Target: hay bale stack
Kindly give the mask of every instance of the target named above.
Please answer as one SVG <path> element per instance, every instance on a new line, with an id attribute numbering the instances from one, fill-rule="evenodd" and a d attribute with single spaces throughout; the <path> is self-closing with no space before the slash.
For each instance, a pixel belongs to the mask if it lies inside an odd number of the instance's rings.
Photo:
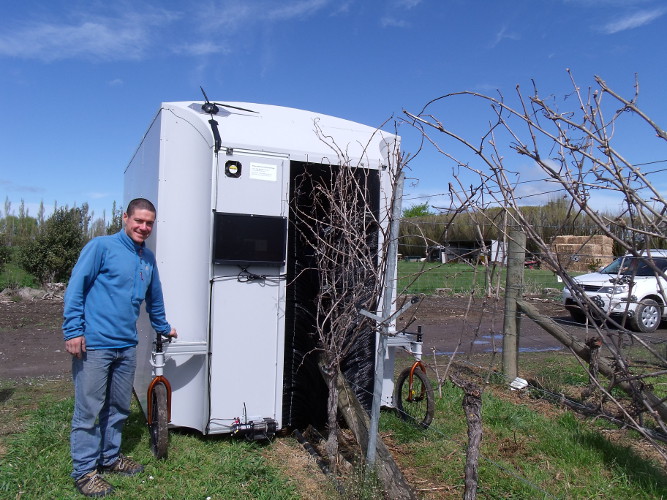
<path id="1" fill-rule="evenodd" d="M 555 237 L 551 245 L 551 249 L 556 255 L 562 267 L 569 272 L 589 272 L 597 269 L 612 262 L 614 258 L 613 251 L 613 240 L 609 237 L 601 235 L 587 236 L 580 236 L 565 235 Z"/>

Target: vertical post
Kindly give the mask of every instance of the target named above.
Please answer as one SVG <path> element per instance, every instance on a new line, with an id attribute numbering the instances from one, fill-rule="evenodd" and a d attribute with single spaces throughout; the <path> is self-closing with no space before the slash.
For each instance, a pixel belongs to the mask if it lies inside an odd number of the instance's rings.
<path id="1" fill-rule="evenodd" d="M 523 287 L 523 275 L 524 271 L 526 238 L 524 232 L 514 229 L 509 233 L 508 252 L 508 259 L 506 281 L 503 338 L 503 351 L 502 355 L 503 367 L 503 372 L 511 381 L 518 376 L 518 352 L 520 328 L 520 317 L 517 307 L 516 301 L 520 298 Z"/>
<path id="2" fill-rule="evenodd" d="M 395 188 L 392 198 L 391 217 L 389 225 L 386 274 L 384 278 L 384 286 L 382 306 L 382 318 L 388 318 L 393 301 L 393 294 L 395 287 L 397 257 L 398 251 L 398 241 L 402 199 L 403 193 L 404 175 L 401 171 L 396 182 Z M 376 352 L 374 388 L 372 404 L 366 461 L 367 465 L 371 466 L 375 464 L 378 431 L 384 373 L 384 360 L 387 349 L 389 325 L 384 322 L 380 325 L 379 339 Z"/>

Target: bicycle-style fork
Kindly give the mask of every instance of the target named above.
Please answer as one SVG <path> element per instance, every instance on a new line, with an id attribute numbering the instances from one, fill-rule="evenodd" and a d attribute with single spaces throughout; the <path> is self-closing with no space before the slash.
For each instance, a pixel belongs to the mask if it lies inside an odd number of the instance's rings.
<path id="1" fill-rule="evenodd" d="M 408 384 L 408 394 L 407 401 L 411 402 L 414 401 L 419 401 L 424 398 L 426 389 L 423 384 L 418 384 L 420 389 L 420 393 L 417 397 L 415 394 L 414 383 L 415 371 L 418 367 L 426 375 L 426 368 L 421 360 L 422 356 L 422 345 L 423 339 L 421 326 L 419 325 L 415 340 L 411 343 L 409 352 L 414 356 L 415 362 L 409 367 Z"/>
<path id="2" fill-rule="evenodd" d="M 154 376 L 147 389 L 147 421 L 151 435 L 151 445 L 154 455 L 158 458 L 165 458 L 167 454 L 168 440 L 168 424 L 171 420 L 171 403 L 172 391 L 171 386 L 168 380 L 164 375 L 164 369 L 166 356 L 163 344 L 171 341 L 171 337 L 165 340 L 160 333 L 157 333 L 154 350 L 151 355 L 151 359 L 150 363 L 153 368 L 153 372 Z"/>
<path id="3" fill-rule="evenodd" d="M 426 373 L 426 367 L 422 361 L 422 330 L 420 325 L 417 333 L 401 332 L 394 341 L 394 345 L 403 347 L 414 356 L 415 361 L 400 373 L 395 384 L 394 401 L 398 415 L 401 419 L 410 421 L 422 428 L 427 428 L 432 421 L 435 407 L 433 389 Z"/>

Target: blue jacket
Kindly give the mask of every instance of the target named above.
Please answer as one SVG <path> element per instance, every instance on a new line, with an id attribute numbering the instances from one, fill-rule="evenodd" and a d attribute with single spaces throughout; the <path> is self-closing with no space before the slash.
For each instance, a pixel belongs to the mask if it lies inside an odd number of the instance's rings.
<path id="1" fill-rule="evenodd" d="M 122 229 L 118 234 L 94 238 L 84 247 L 74 268 L 65 294 L 63 331 L 65 340 L 84 335 L 86 340 L 86 348 L 95 349 L 120 348 L 137 345 L 136 322 L 140 313 L 140 306 L 144 300 L 153 327 L 159 334 L 167 335 L 172 329 L 166 320 L 162 290 L 154 255 L 150 250 L 134 242 Z"/>

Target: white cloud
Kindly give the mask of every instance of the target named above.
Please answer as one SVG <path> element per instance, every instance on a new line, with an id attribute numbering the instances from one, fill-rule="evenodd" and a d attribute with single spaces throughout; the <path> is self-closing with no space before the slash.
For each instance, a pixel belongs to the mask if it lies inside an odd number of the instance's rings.
<path id="1" fill-rule="evenodd" d="M 274 21 L 279 20 L 288 20 L 299 17 L 309 16 L 317 12 L 327 5 L 328 0 L 297 0 L 299 1 L 287 2 L 282 2 L 279 8 L 272 9 L 267 12 L 267 18 Z"/>
<path id="2" fill-rule="evenodd" d="M 521 38 L 519 34 L 515 32 L 509 31 L 507 26 L 503 26 L 496 34 L 494 41 L 491 44 L 491 48 L 494 48 L 504 40 L 508 39 L 509 40 L 520 40 Z"/>
<path id="3" fill-rule="evenodd" d="M 626 7 L 633 5 L 651 2 L 655 0 L 562 0 L 567 4 L 576 4 L 581 5 L 587 7 L 599 7 L 607 5 L 618 5 Z"/>
<path id="4" fill-rule="evenodd" d="M 125 1 L 106 8 L 103 14 L 98 15 L 92 6 L 82 10 L 53 13 L 50 17 L 28 18 L 22 21 L 6 19 L 0 32 L 0 56 L 39 60 L 46 62 L 76 59 L 99 61 L 136 61 L 144 59 L 157 50 L 188 56 L 204 56 L 230 52 L 240 30 L 246 34 L 286 21 L 307 19 L 326 11 L 331 15 L 346 15 L 357 0 L 215 0 L 194 0 L 186 14 L 155 7 L 137 7 Z M 399 0 L 400 4 L 410 8 L 422 0 Z"/>
<path id="5" fill-rule="evenodd" d="M 397 19 L 393 17 L 389 16 L 383 16 L 380 20 L 380 25 L 383 27 L 394 27 L 403 28 L 409 26 L 409 25 L 405 20 L 401 19 Z"/>
<path id="6" fill-rule="evenodd" d="M 411 9 L 415 7 L 420 4 L 422 0 L 394 0 L 394 4 L 398 7 L 409 9 Z"/>
<path id="7" fill-rule="evenodd" d="M 0 37 L 0 56 L 6 56 L 40 60 L 49 62 L 58 60 L 82 58 L 86 59 L 110 61 L 125 60 L 137 60 L 142 58 L 151 42 L 150 29 L 158 25 L 163 25 L 174 19 L 174 15 L 166 11 L 151 11 L 143 14 L 128 12 L 119 17 L 108 17 L 88 15 L 78 15 L 80 19 L 75 22 L 36 22 L 26 23 L 11 30 L 6 30 Z"/>
<path id="8" fill-rule="evenodd" d="M 393 0 L 387 3 L 386 11 L 379 21 L 381 27 L 386 28 L 404 28 L 412 26 L 405 18 L 405 11 L 410 10 L 418 6 L 422 0 Z"/>
<path id="9" fill-rule="evenodd" d="M 343 14 L 348 11 L 352 0 L 341 3 L 330 0 L 284 0 L 280 2 L 272 1 L 228 0 L 216 0 L 200 5 L 193 11 L 198 37 L 203 40 L 215 39 L 217 44 L 220 40 L 228 41 L 227 50 L 238 33 L 243 32 L 245 38 L 250 33 L 262 34 L 267 35 L 266 26 L 295 19 L 304 19 L 319 13 L 325 8 L 329 6 L 333 8 L 332 14 Z M 205 42 L 198 44 L 192 44 L 191 47 L 205 48 Z"/>
<path id="10" fill-rule="evenodd" d="M 121 79 L 119 77 L 108 82 L 108 85 L 112 87 L 116 87 L 121 86 L 124 84 L 124 81 Z"/>
<path id="11" fill-rule="evenodd" d="M 667 9 L 662 8 L 660 9 L 645 10 L 639 11 L 629 16 L 624 16 L 618 20 L 610 22 L 605 25 L 599 27 L 600 31 L 606 34 L 614 34 L 623 31 L 640 27 L 650 23 L 662 16 L 667 12 Z"/>
<path id="12" fill-rule="evenodd" d="M 201 5 L 196 9 L 196 15 L 199 20 L 199 26 L 205 32 L 213 29 L 224 28 L 231 31 L 246 30 L 250 24 L 263 21 L 285 21 L 297 18 L 307 17 L 315 14 L 331 3 L 331 0 L 284 0 L 280 2 L 272 1 L 224 0 L 210 3 L 205 6 Z M 335 3 L 334 7 L 339 11 L 341 6 Z M 347 8 L 350 2 L 344 2 L 343 7 Z"/>
<path id="13" fill-rule="evenodd" d="M 171 49 L 176 54 L 196 56 L 203 56 L 222 53 L 229 53 L 228 49 L 220 43 L 209 41 L 205 41 L 197 43 L 186 43 Z"/>
<path id="14" fill-rule="evenodd" d="M 332 14 L 333 15 L 338 15 L 345 14 L 349 12 L 351 7 L 353 4 L 353 0 L 347 0 L 339 3 L 339 4 L 336 8 Z"/>

